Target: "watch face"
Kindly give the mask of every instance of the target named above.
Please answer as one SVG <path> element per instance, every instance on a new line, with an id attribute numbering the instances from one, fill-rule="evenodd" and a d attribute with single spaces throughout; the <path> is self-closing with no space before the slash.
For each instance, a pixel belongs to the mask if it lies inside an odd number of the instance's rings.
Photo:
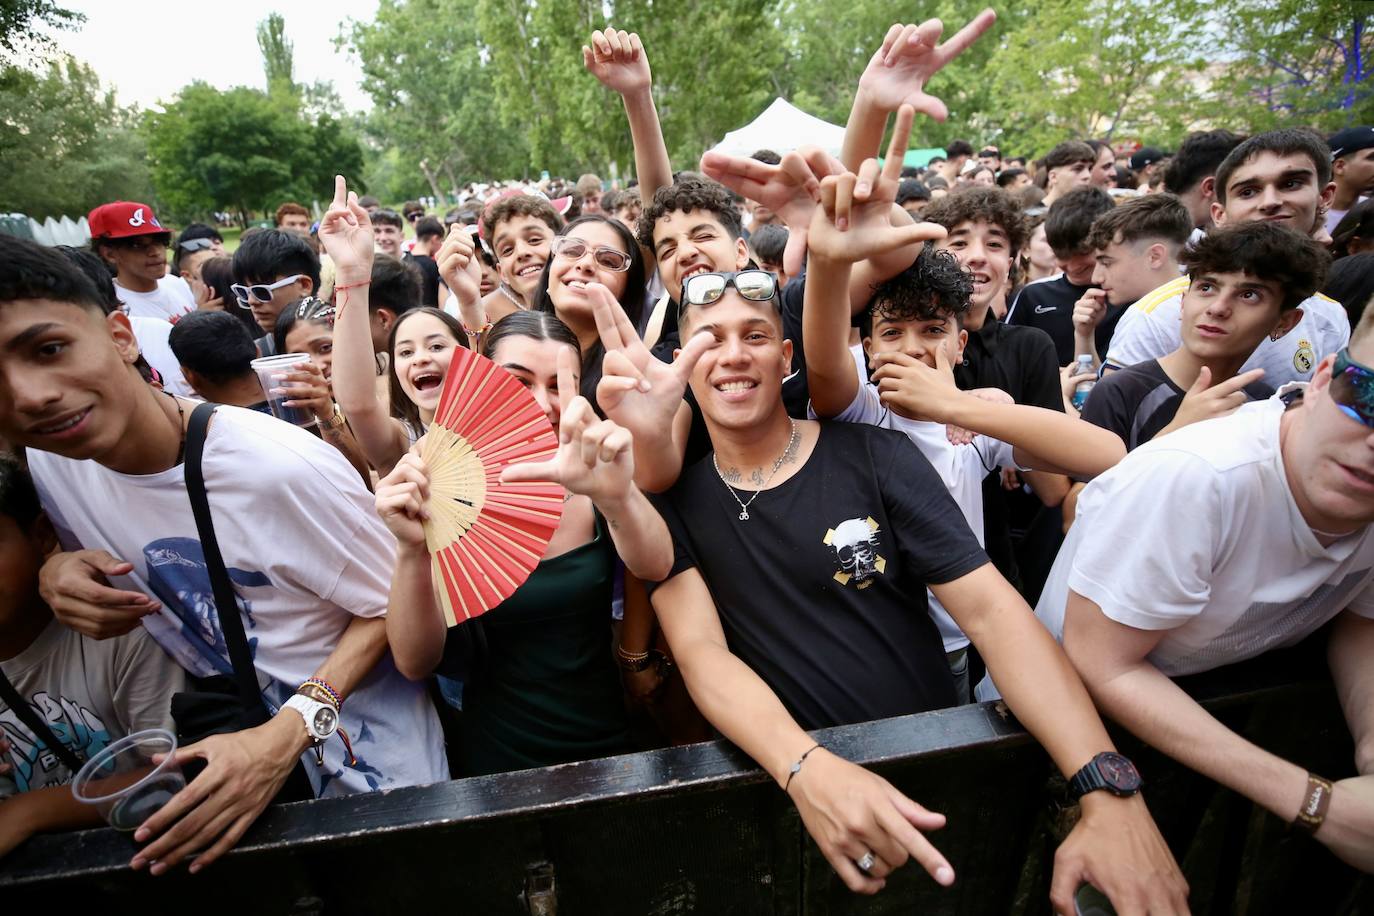
<path id="1" fill-rule="evenodd" d="M 1120 754 L 1105 752 L 1096 757 L 1097 768 L 1103 779 L 1113 789 L 1124 792 L 1134 792 L 1140 788 L 1141 780 L 1138 772 L 1130 760 Z"/>
<path id="2" fill-rule="evenodd" d="M 337 713 L 331 708 L 325 707 L 315 711 L 313 729 L 317 735 L 327 736 L 332 735 L 337 727 L 338 722 Z"/>

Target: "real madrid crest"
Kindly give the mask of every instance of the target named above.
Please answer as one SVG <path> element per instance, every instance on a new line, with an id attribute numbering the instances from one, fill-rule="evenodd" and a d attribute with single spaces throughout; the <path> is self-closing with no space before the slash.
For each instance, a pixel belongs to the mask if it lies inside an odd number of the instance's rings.
<path id="1" fill-rule="evenodd" d="M 1306 339 L 1300 339 L 1293 358 L 1293 365 L 1296 371 L 1305 375 L 1311 373 L 1316 364 L 1316 360 L 1314 350 L 1310 342 Z"/>

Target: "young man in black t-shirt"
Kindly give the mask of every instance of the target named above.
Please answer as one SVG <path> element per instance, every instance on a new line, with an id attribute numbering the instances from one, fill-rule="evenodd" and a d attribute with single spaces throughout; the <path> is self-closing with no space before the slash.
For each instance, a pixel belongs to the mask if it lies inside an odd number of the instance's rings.
<path id="1" fill-rule="evenodd" d="M 1303 315 L 1299 305 L 1316 290 L 1324 278 L 1329 258 L 1315 241 L 1269 222 L 1252 222 L 1212 231 L 1182 256 L 1190 281 L 1182 301 L 1181 346 L 1168 355 L 1106 374 L 1091 392 L 1081 417 L 1118 434 L 1129 451 L 1160 434 L 1203 419 L 1229 414 L 1243 403 L 1268 397 L 1274 391 L 1262 382 L 1262 368 L 1236 375 L 1265 336 L 1275 340 L 1290 332 Z"/>
<path id="2" fill-rule="evenodd" d="M 686 340 L 701 334 L 708 342 L 689 379 L 710 432 L 714 454 L 690 468 L 658 501 L 676 541 L 674 568 L 652 596 L 659 619 L 697 706 L 712 724 L 764 767 L 792 798 L 822 853 L 853 890 L 876 892 L 890 872 L 914 855 L 941 885 L 953 882 L 953 869 L 918 831 L 942 826 L 944 820 L 903 797 L 885 781 L 818 747 L 803 730 L 935 708 L 953 702 L 952 683 L 937 631 L 926 610 L 927 584 L 983 652 L 1009 704 L 1068 774 L 1110 745 L 1091 703 L 1049 635 L 1033 621 L 1024 602 L 989 564 L 936 474 L 902 434 L 873 427 L 797 421 L 787 416 L 780 387 L 790 365 L 792 343 L 784 339 L 775 294 L 767 301 L 746 300 L 733 284 L 760 295 L 759 275 L 703 274 L 688 281 L 681 331 Z M 1095 792 L 1084 796 L 1084 817 L 1066 843 L 1064 858 L 1116 891 L 1132 883 L 1140 894 L 1178 895 L 1182 882 L 1139 797 L 1122 799 Z M 709 283 L 724 288 L 718 299 L 695 306 L 696 288 Z M 1152 890 L 1134 876 L 1152 873 L 1165 879 Z"/>
<path id="3" fill-rule="evenodd" d="M 1114 205 L 1110 196 L 1100 188 L 1088 187 L 1073 191 L 1059 200 L 1050 209 L 1045 222 L 1046 239 L 1053 250 L 1062 272 L 1061 276 L 1031 283 L 1023 288 L 1007 314 L 1007 324 L 1040 328 L 1055 342 L 1057 364 L 1062 367 L 1076 360 L 1073 316 L 1074 306 L 1091 290 L 1096 266 L 1096 252 L 1089 242 L 1092 225 L 1099 216 L 1112 210 Z M 1104 352 L 1118 320 L 1125 310 L 1125 306 L 1109 306 L 1095 332 L 1099 352 Z"/>

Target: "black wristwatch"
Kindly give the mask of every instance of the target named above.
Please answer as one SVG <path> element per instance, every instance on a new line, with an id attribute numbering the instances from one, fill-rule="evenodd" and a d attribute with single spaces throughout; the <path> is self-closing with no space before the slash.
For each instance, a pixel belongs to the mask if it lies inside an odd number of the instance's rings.
<path id="1" fill-rule="evenodd" d="M 1086 794 L 1103 788 L 1117 797 L 1129 797 L 1139 792 L 1143 782 L 1138 771 L 1132 762 L 1124 756 L 1113 752 L 1103 752 L 1098 754 L 1075 774 L 1069 782 L 1070 795 L 1076 801 Z"/>

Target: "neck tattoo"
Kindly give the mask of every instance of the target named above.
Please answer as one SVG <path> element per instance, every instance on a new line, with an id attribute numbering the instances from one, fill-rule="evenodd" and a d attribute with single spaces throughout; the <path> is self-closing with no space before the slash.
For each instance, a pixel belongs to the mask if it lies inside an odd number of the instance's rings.
<path id="1" fill-rule="evenodd" d="M 788 442 L 784 450 L 775 461 L 769 474 L 762 481 L 760 488 L 756 490 L 747 502 L 741 500 L 733 487 L 722 472 L 714 451 L 712 455 L 713 465 L 722 482 L 735 500 L 739 505 L 741 510 L 737 518 L 742 521 L 746 521 L 750 519 L 748 508 L 767 487 L 782 465 L 793 452 L 798 440 L 798 431 L 795 420 L 789 417 L 791 430 Z"/>

